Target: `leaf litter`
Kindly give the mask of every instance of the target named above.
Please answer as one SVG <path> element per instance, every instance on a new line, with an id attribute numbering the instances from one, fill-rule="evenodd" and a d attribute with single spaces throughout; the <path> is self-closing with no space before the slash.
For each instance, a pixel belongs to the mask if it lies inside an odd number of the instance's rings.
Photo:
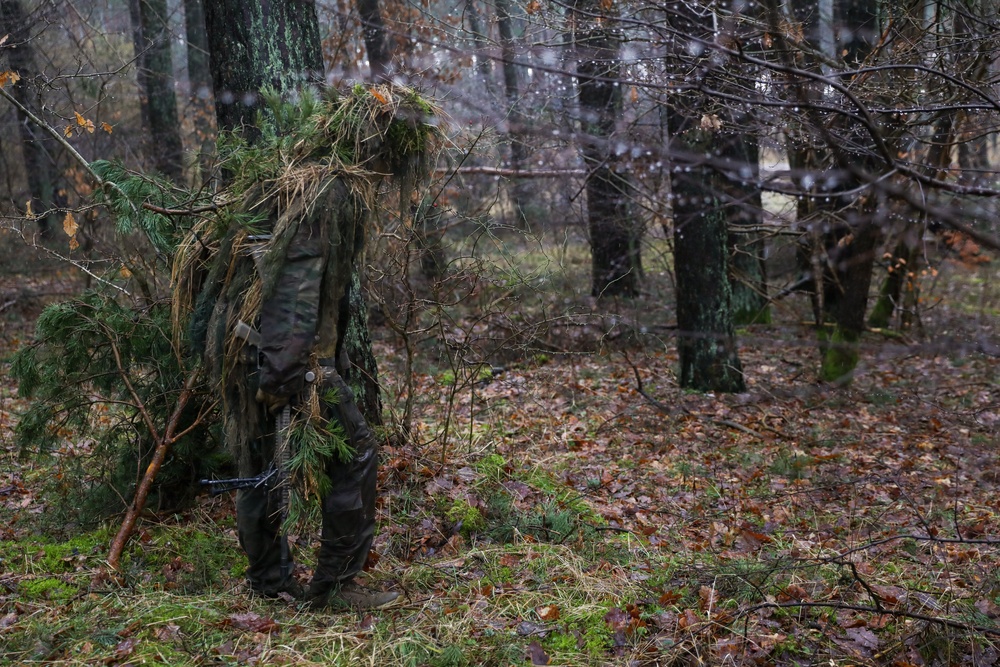
<path id="1" fill-rule="evenodd" d="M 15 387 L 3 387 L 0 425 L 6 465 L 0 467 L 0 565 L 0 637 L 15 660 L 72 664 L 135 664 L 158 654 L 177 664 L 332 664 L 365 656 L 382 664 L 811 664 L 996 665 L 1000 587 L 997 546 L 1000 535 L 996 439 L 1000 420 L 997 358 L 953 349 L 873 346 L 853 384 L 837 389 L 815 383 L 816 354 L 808 331 L 787 329 L 776 347 L 773 329 L 751 327 L 742 337 L 740 353 L 750 386 L 744 395 L 691 394 L 675 386 L 676 355 L 667 348 L 621 349 L 523 362 L 454 393 L 451 406 L 433 373 L 418 377 L 421 416 L 410 443 L 387 443 L 381 470 L 380 529 L 367 581 L 404 592 L 399 606 L 362 616 L 317 614 L 286 603 L 249 598 L 237 565 L 185 593 L 183 588 L 203 564 L 173 551 L 185 530 L 212 535 L 235 563 L 241 559 L 232 526 L 232 500 L 203 498 L 186 513 L 147 517 L 144 536 L 131 545 L 135 576 L 124 586 L 98 578 L 102 552 L 96 548 L 51 558 L 31 522 L 49 507 L 39 476 L 67 474 L 88 449 L 70 440 L 52 468 L 15 458 L 10 432 L 19 406 Z M 310 540 L 296 535 L 300 579 L 308 576 Z M 454 431 L 440 437 L 445 410 L 453 410 Z"/>

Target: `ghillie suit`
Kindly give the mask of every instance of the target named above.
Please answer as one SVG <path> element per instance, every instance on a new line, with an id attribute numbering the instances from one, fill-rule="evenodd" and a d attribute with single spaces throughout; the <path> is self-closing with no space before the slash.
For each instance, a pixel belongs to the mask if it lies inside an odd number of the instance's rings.
<path id="1" fill-rule="evenodd" d="M 230 136 L 223 144 L 232 210 L 194 229 L 175 265 L 175 303 L 177 320 L 190 313 L 191 340 L 195 350 L 202 353 L 224 398 L 224 437 L 238 459 L 241 477 L 256 477 L 280 461 L 285 462 L 275 478 L 283 481 L 240 490 L 237 497 L 238 533 L 249 560 L 248 577 L 252 589 L 264 595 L 297 591 L 282 531 L 282 508 L 289 512 L 285 527 L 305 517 L 322 517 L 321 545 L 309 597 L 321 601 L 352 579 L 364 565 L 375 531 L 377 443 L 342 376 L 351 368 L 343 346 L 349 306 L 346 293 L 364 247 L 365 231 L 373 216 L 380 184 L 387 176 L 401 180 L 401 201 L 407 201 L 414 180 L 426 176 L 441 133 L 430 122 L 438 111 L 409 89 L 390 86 L 356 87 L 346 94 L 329 93 L 321 100 L 306 95 L 293 106 L 271 99 L 268 122 L 260 123 L 261 137 L 250 145 Z M 277 413 L 291 414 L 283 451 L 276 452 L 276 417 Z"/>

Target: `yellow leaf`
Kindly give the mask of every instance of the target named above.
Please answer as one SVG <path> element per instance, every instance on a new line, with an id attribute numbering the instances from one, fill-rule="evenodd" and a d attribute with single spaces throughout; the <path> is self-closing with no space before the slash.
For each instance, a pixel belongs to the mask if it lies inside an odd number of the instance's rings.
<path id="1" fill-rule="evenodd" d="M 72 126 L 66 126 L 64 130 L 64 135 L 67 137 L 72 137 L 73 135 L 73 131 Z"/>
<path id="2" fill-rule="evenodd" d="M 369 92 L 382 104 L 388 104 L 388 99 L 382 94 L 374 88 L 371 88 Z"/>
<path id="3" fill-rule="evenodd" d="M 64 232 L 71 237 L 75 237 L 76 234 L 79 228 L 78 223 L 76 222 L 72 212 L 71 211 L 66 213 L 63 223 Z"/>
<path id="4" fill-rule="evenodd" d="M 104 131 L 109 134 L 112 134 L 113 130 L 112 126 L 110 125 L 106 122 L 102 122 L 101 126 L 103 131 Z"/>
<path id="5" fill-rule="evenodd" d="M 126 278 L 130 278 L 132 274 L 130 270 L 124 266 L 120 269 L 120 273 L 121 277 Z"/>
<path id="6" fill-rule="evenodd" d="M 527 14 L 532 15 L 538 13 L 541 9 L 541 3 L 537 0 L 531 0 L 526 8 Z"/>
<path id="7" fill-rule="evenodd" d="M 77 125 L 86 129 L 89 133 L 93 133 L 95 129 L 94 123 L 91 120 L 87 119 L 78 112 L 73 112 L 75 113 L 76 121 Z"/>
<path id="8" fill-rule="evenodd" d="M 7 70 L 0 73 L 0 88 L 2 88 L 9 83 L 11 85 L 15 84 L 19 81 L 21 77 L 17 72 Z"/>
<path id="9" fill-rule="evenodd" d="M 69 242 L 69 246 L 70 250 L 76 250 L 80 245 L 78 241 L 76 235 L 70 237 Z"/>
<path id="10" fill-rule="evenodd" d="M 35 215 L 32 209 L 32 201 L 30 198 L 26 203 L 26 209 L 25 214 L 26 218 L 30 219 L 34 219 Z"/>

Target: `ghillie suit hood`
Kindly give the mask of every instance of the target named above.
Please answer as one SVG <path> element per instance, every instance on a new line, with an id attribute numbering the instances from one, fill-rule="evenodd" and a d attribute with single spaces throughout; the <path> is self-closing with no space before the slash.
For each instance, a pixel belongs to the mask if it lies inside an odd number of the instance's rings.
<path id="1" fill-rule="evenodd" d="M 204 358 L 214 383 L 223 390 L 226 441 L 237 448 L 241 461 L 247 454 L 241 444 L 261 439 L 254 387 L 245 372 L 234 372 L 249 363 L 247 341 L 235 335 L 238 321 L 256 325 L 262 304 L 274 294 L 276 281 L 293 241 L 307 231 L 333 247 L 339 261 L 329 262 L 322 275 L 321 310 L 334 313 L 351 279 L 383 184 L 390 180 L 399 186 L 401 206 L 416 183 L 428 177 L 443 135 L 438 126 L 439 109 L 408 88 L 389 85 L 357 86 L 344 93 L 329 89 L 319 96 L 308 92 L 293 104 L 268 94 L 257 125 L 259 136 L 252 144 L 234 133 L 220 137 L 221 166 L 228 180 L 222 199 L 228 203 L 215 215 L 196 224 L 176 254 L 173 277 L 174 330 L 187 326 L 193 353 Z M 314 357 L 333 357 L 338 350 L 338 326 L 319 331 Z M 306 397 L 303 406 L 317 403 L 316 396 Z"/>

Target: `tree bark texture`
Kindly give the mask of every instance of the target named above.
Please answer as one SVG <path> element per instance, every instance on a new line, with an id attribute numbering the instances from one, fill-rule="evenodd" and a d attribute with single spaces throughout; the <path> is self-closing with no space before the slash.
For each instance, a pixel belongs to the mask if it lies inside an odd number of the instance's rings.
<path id="1" fill-rule="evenodd" d="M 194 174 L 192 180 L 196 184 L 203 183 L 210 176 L 212 148 L 216 132 L 216 126 L 213 91 L 208 40 L 205 23 L 204 0 L 184 0 L 184 8 L 188 82 L 189 86 L 189 107 L 185 113 L 194 123 L 194 147 L 198 155 L 197 165 L 198 173 Z"/>
<path id="2" fill-rule="evenodd" d="M 287 0 L 283 2 L 256 2 L 249 0 L 212 0 L 205 4 L 205 16 L 219 129 L 233 129 L 253 125 L 262 90 L 267 86 L 279 92 L 292 91 L 304 85 L 322 80 L 323 64 L 315 3 L 311 0 Z"/>
<path id="3" fill-rule="evenodd" d="M 131 0 L 130 5 L 132 16 L 135 47 L 138 65 L 137 78 L 140 94 L 143 122 L 148 131 L 144 151 L 152 160 L 157 171 L 177 182 L 181 182 L 184 176 L 183 161 L 183 145 L 181 139 L 170 46 L 170 33 L 167 21 L 167 0 Z"/>
<path id="4" fill-rule="evenodd" d="M 465 9 L 464 14 L 468 21 L 468 30 L 475 46 L 476 62 L 475 68 L 483 85 L 487 99 L 493 99 L 492 62 L 489 56 L 490 45 L 488 36 L 484 31 L 483 23 L 479 8 L 476 0 L 465 0 Z"/>
<path id="5" fill-rule="evenodd" d="M 640 230 L 630 211 L 631 187 L 623 165 L 616 155 L 612 145 L 618 120 L 622 110 L 621 65 L 619 54 L 619 38 L 615 32 L 613 18 L 604 12 L 602 3 L 591 0 L 576 0 L 574 5 L 577 23 L 576 45 L 578 94 L 584 139 L 583 153 L 588 173 L 586 180 L 588 226 L 592 253 L 592 296 L 637 296 L 640 265 Z"/>
<path id="6" fill-rule="evenodd" d="M 697 168 L 671 179 L 673 201 L 675 270 L 677 286 L 677 315 L 681 386 L 702 391 L 740 392 L 745 390 L 744 379 L 735 341 L 731 289 L 728 271 L 727 216 L 719 198 L 719 179 L 707 168 Z"/>
<path id="7" fill-rule="evenodd" d="M 57 222 L 54 208 L 58 207 L 58 169 L 56 164 L 57 144 L 48 134 L 31 122 L 19 108 L 16 115 L 18 124 L 23 162 L 32 211 L 36 215 L 39 232 L 43 237 L 51 237 L 53 228 Z M 37 72 L 27 17 L 20 0 L 0 0 L 0 36 L 9 35 L 6 50 L 8 67 L 20 76 L 20 80 L 12 85 L 11 94 L 24 107 L 39 116 L 41 105 L 32 91 L 32 84 Z"/>

